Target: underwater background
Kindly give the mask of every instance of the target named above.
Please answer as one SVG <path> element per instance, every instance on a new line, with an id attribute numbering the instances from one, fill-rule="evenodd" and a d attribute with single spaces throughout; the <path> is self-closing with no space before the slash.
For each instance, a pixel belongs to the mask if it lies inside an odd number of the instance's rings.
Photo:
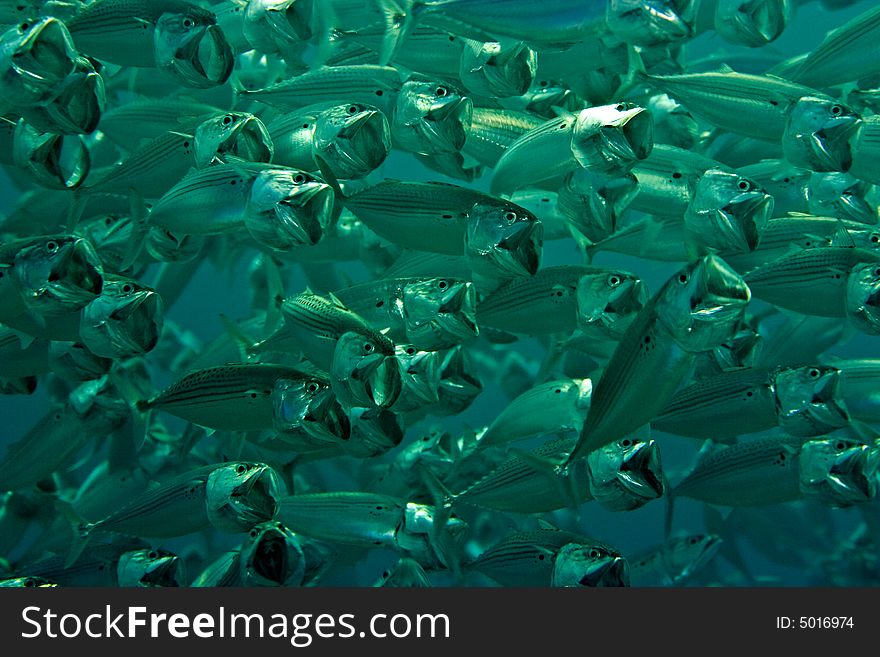
<path id="1" fill-rule="evenodd" d="M 879 510 L 873 499 L 844 509 L 803 501 L 735 509 L 678 497 L 670 524 L 674 535 L 719 535 L 723 548 L 715 548 L 706 563 L 658 582 L 666 585 L 873 586 L 880 580 L 876 559 L 878 535 L 870 523 Z M 161 392 L 188 369 L 173 371 L 160 365 L 193 352 L 216 339 L 228 339 L 236 354 L 235 341 L 221 315 L 241 325 L 269 304 L 254 260 L 273 249 L 259 249 L 251 242 L 210 237 L 194 262 L 186 263 L 187 279 L 178 296 L 166 299 L 163 334 L 154 350 L 142 356 L 149 365 L 151 392 Z M 305 482 L 305 492 L 365 490 L 371 475 L 425 436 L 457 436 L 489 426 L 514 397 L 535 383 L 547 350 L 547 337 L 521 335 L 514 341 L 491 345 L 484 335 L 467 348 L 482 352 L 476 366 L 483 389 L 464 411 L 446 416 L 431 416 L 408 423 L 401 444 L 371 459 L 341 456 L 294 465 L 294 485 Z M 464 548 L 466 562 L 514 532 L 537 528 L 538 517 L 558 528 L 593 538 L 613 547 L 627 559 L 656 549 L 666 541 L 667 497 L 662 496 L 630 511 L 609 511 L 594 501 L 537 515 L 456 506 L 455 513 L 468 523 L 473 541 Z M 737 46 L 710 29 L 685 41 L 681 58 L 686 72 L 712 70 L 725 63 L 740 73 L 763 74 L 775 64 L 819 46 L 828 31 L 877 6 L 871 1 L 844 3 L 838 9 L 817 1 L 797 3 L 781 35 L 760 48 Z M 74 383 L 46 372 L 31 393 L 0 395 L 1 447 L 21 439 L 58 399 L 64 399 Z M 314 584 L 371 586 L 398 562 L 401 553 L 389 548 L 333 545 L 326 570 Z M 143 538 L 149 546 L 177 553 L 187 565 L 179 584 L 187 585 L 220 555 L 241 545 L 243 535 L 210 529 L 174 538 Z M 309 289 L 320 295 L 334 290 L 325 282 L 356 283 L 379 279 L 369 262 L 342 262 L 306 273 L 286 259 L 277 260 L 286 297 Z M 396 146 L 367 180 L 439 181 L 490 193 L 492 173 L 488 168 L 472 182 L 444 175 Z M 681 262 L 664 262 L 599 249 L 590 264 L 635 273 L 653 295 L 681 266 Z M 649 434 L 659 447 L 667 488 L 690 472 L 702 442 L 653 429 Z M 23 566 L 52 554 L 35 548 L 48 525 L 44 516 L 36 513 L 34 522 L 7 525 L 21 531 L 20 540 L 3 539 L 11 577 L 30 574 Z M 44 495 L 46 508 L 78 487 L 104 458 L 101 446 L 92 454 L 86 445 L 55 474 L 59 492 Z M 0 168 L 0 213 L 8 217 L 20 212 L 24 192 L 45 190 L 10 163 Z M 216 88 L 184 90 L 181 94 L 233 110 L 217 101 L 227 97 L 236 110 L 267 117 L 272 113 L 259 103 L 236 101 L 230 91 L 240 70 L 251 62 L 239 55 L 225 95 Z M 877 357 L 877 337 L 849 330 L 819 360 Z M 586 264 L 576 239 L 544 238 L 540 267 Z M 236 445 L 221 432 L 200 436 L 192 468 L 207 462 L 206 454 L 232 455 L 235 451 L 208 444 Z M 473 573 L 460 580 L 443 567 L 427 574 L 431 584 L 493 585 L 492 580 Z M 162 264 L 142 260 L 133 268 L 135 279 L 162 292 L 166 282 L 157 280 Z M 156 409 L 145 417 L 160 420 L 170 435 L 182 435 L 188 423 Z M 137 97 L 108 87 L 105 111 Z M 166 90 L 153 89 L 156 98 L 181 92 L 182 84 L 169 76 Z M 515 445 L 520 450 L 536 449 L 548 436 L 538 436 Z M 127 68 L 110 62 L 102 74 L 123 76 Z M 11 233 L 0 224 L 2 244 L 27 235 Z M 60 205 L 75 192 L 51 190 Z M 753 297 L 749 310 L 755 312 L 768 305 Z M 219 14 L 225 2 L 201 3 Z M 185 344 L 169 334 L 170 326 L 186 336 Z M 14 122 L 20 113 L 13 104 L 6 114 Z M 418 494 L 420 502 L 433 504 L 423 489 Z M 84 548 L 86 556 L 95 547 L 96 539 Z M 566 3 L 548 3 L 548 10 Z M 611 104 L 625 98 L 607 98 Z"/>

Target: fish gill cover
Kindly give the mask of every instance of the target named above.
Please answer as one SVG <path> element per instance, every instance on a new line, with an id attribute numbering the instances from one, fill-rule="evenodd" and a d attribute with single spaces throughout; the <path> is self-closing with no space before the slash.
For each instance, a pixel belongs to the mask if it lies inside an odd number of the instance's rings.
<path id="1" fill-rule="evenodd" d="M 795 0 L 0 0 L 0 418 L 0 579 L 4 586 L 856 586 L 880 584 L 877 483 L 880 413 L 880 191 L 880 118 L 880 9 L 868 1 Z"/>

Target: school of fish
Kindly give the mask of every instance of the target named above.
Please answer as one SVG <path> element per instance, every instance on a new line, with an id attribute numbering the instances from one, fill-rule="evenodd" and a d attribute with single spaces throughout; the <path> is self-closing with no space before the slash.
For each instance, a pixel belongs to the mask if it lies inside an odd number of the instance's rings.
<path id="1" fill-rule="evenodd" d="M 880 585 L 880 224 L 880 6 L 853 0 L 0 0 L 0 418 L 0 587 L 473 586 L 542 587 Z"/>

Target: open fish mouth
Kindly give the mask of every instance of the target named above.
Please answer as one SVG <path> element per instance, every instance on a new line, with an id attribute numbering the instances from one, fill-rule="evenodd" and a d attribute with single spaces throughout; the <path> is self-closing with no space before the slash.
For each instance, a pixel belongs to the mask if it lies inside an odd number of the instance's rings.
<path id="1" fill-rule="evenodd" d="M 704 261 L 705 280 L 704 291 L 691 301 L 691 316 L 697 319 L 713 321 L 723 321 L 731 319 L 741 314 L 751 297 L 750 290 L 739 275 L 718 257 L 710 254 Z"/>
<path id="2" fill-rule="evenodd" d="M 270 528 L 264 530 L 257 540 L 254 549 L 252 560 L 253 571 L 264 580 L 279 585 L 284 585 L 290 571 L 286 537 L 278 529 Z"/>
<path id="3" fill-rule="evenodd" d="M 622 40 L 642 46 L 658 45 L 687 39 L 693 35 L 693 15 L 695 11 L 693 0 L 610 0 L 606 21 L 609 29 Z"/>
<path id="4" fill-rule="evenodd" d="M 254 14 L 263 14 L 267 22 L 276 32 L 284 37 L 305 41 L 310 40 L 314 35 L 313 26 L 313 2 L 309 0 L 274 0 L 269 2 L 265 1 L 255 4 Z M 246 9 L 246 16 L 250 19 L 251 6 Z"/>
<path id="5" fill-rule="evenodd" d="M 324 160 L 339 178 L 354 178 L 361 177 L 374 170 L 386 159 L 391 149 L 391 133 L 387 119 L 381 111 L 374 109 L 360 111 L 348 118 L 335 136 L 324 137 L 320 128 L 315 134 L 315 146 L 322 154 Z"/>
<path id="6" fill-rule="evenodd" d="M 464 97 L 450 98 L 440 102 L 434 102 L 425 116 L 414 126 L 424 139 L 424 145 L 429 147 L 423 149 L 425 154 L 451 152 L 459 152 L 463 147 L 467 138 L 467 131 L 470 125 L 473 109 L 473 104 L 470 98 Z"/>
<path id="7" fill-rule="evenodd" d="M 715 27 L 719 34 L 727 40 L 751 47 L 759 47 L 774 41 L 783 31 L 790 17 L 790 10 L 784 3 L 768 2 L 764 0 L 721 0 L 716 10 Z"/>
<path id="8" fill-rule="evenodd" d="M 122 358 L 149 352 L 157 345 L 163 324 L 163 302 L 159 295 L 149 290 L 141 290 L 120 301 L 116 307 L 108 314 L 104 315 L 104 308 L 90 304 L 83 311 L 80 327 L 80 337 L 89 349 L 99 356 L 111 358 Z"/>
<path id="9" fill-rule="evenodd" d="M 34 293 L 25 297 L 27 302 L 44 314 L 67 312 L 82 308 L 99 296 L 103 288 L 103 271 L 95 250 L 86 239 L 75 239 L 65 246 L 61 246 L 57 240 L 48 239 L 45 248 L 56 248 L 62 251 L 54 261 L 45 279 Z"/>
<path id="10" fill-rule="evenodd" d="M 610 292 L 603 314 L 603 319 L 612 324 L 639 311 L 646 304 L 648 297 L 647 286 L 639 279 L 623 278 L 621 283 Z"/>
<path id="11" fill-rule="evenodd" d="M 475 265 L 482 259 L 486 269 L 500 270 L 508 276 L 519 277 L 531 276 L 536 273 L 540 265 L 543 236 L 543 225 L 538 221 L 523 220 L 503 227 L 493 236 L 479 235 L 480 227 L 469 227 L 466 242 L 466 252 L 469 257 L 476 260 Z"/>
<path id="12" fill-rule="evenodd" d="M 45 106 L 45 110 L 54 130 L 67 134 L 89 134 L 96 129 L 100 121 L 105 101 L 105 91 L 103 79 L 84 58 L 78 58 L 80 69 L 68 76 L 61 84 L 61 90 L 51 103 Z"/>
<path id="13" fill-rule="evenodd" d="M 13 147 L 13 156 L 16 163 L 41 184 L 52 189 L 73 190 L 80 186 L 85 180 L 90 170 L 91 160 L 89 148 L 81 136 L 73 135 L 54 134 L 50 132 L 40 132 L 34 127 L 20 121 L 15 132 Z"/>
<path id="14" fill-rule="evenodd" d="M 831 498 L 830 502 L 835 506 L 842 507 L 849 506 L 870 500 L 876 496 L 877 487 L 876 483 L 877 461 L 876 449 L 865 445 L 857 445 L 842 452 L 835 460 L 831 466 L 825 480 Z"/>
<path id="15" fill-rule="evenodd" d="M 650 113 L 639 107 L 626 108 L 621 105 L 621 115 L 609 125 L 602 126 L 600 130 L 602 145 L 600 149 L 609 160 L 622 163 L 633 162 L 644 159 L 650 154 L 653 146 L 653 122 Z"/>
<path id="16" fill-rule="evenodd" d="M 351 375 L 352 379 L 361 382 L 363 392 L 368 400 L 375 406 L 381 408 L 387 408 L 392 406 L 400 396 L 402 385 L 399 367 L 396 357 L 392 356 L 377 355 L 363 359 L 354 369 Z"/>
<path id="17" fill-rule="evenodd" d="M 55 92 L 54 86 L 75 70 L 77 53 L 72 37 L 63 23 L 53 18 L 46 18 L 29 27 L 27 31 L 11 49 L 11 66 L 16 75 L 20 76 L 31 101 L 36 102 L 46 94 Z"/>
<path id="18" fill-rule="evenodd" d="M 335 196 L 332 188 L 324 182 L 315 180 L 298 182 L 298 174 L 293 176 L 293 184 L 282 197 L 275 201 L 271 209 L 259 211 L 249 211 L 246 220 L 246 226 L 252 237 L 263 245 L 278 250 L 284 250 L 299 246 L 311 246 L 318 243 L 324 235 L 325 228 L 329 225 L 334 208 Z"/>
<path id="19" fill-rule="evenodd" d="M 252 525 L 264 521 L 272 519 L 277 513 L 280 494 L 280 486 L 277 474 L 268 465 L 256 465 L 247 475 L 244 481 L 233 488 L 230 494 L 230 502 L 235 510 L 237 518 L 242 524 Z"/>
<path id="20" fill-rule="evenodd" d="M 836 121 L 833 126 L 816 131 L 811 137 L 812 154 L 820 170 L 833 171 L 846 171 L 851 167 L 853 158 L 850 140 L 857 131 L 861 122 L 857 117 L 852 116 Z"/>
<path id="21" fill-rule="evenodd" d="M 167 556 L 161 556 L 154 560 L 147 566 L 143 575 L 139 580 L 142 586 L 161 587 L 179 587 L 178 574 L 180 563 L 179 557 L 175 555 L 169 555 Z"/>
<path id="22" fill-rule="evenodd" d="M 351 423 L 348 416 L 331 391 L 326 391 L 316 404 L 310 404 L 300 422 L 307 433 L 322 440 L 329 439 L 334 442 L 338 440 L 347 441 L 351 438 Z"/>
<path id="23" fill-rule="evenodd" d="M 610 557 L 601 560 L 590 568 L 585 573 L 579 580 L 579 585 L 593 588 L 600 587 L 623 587 L 628 586 L 629 582 L 628 566 L 625 560 L 621 557 Z"/>
<path id="24" fill-rule="evenodd" d="M 225 138 L 216 143 L 204 131 L 213 127 L 218 119 L 210 119 L 196 130 L 195 138 L 196 158 L 201 166 L 209 165 L 215 158 L 226 162 L 229 156 L 247 162 L 270 162 L 274 151 L 272 140 L 264 123 L 256 116 L 245 114 L 226 114 L 220 121 L 234 120 L 235 124 Z"/>
<path id="25" fill-rule="evenodd" d="M 637 443 L 628 449 L 623 459 L 618 476 L 618 480 L 624 488 L 640 499 L 647 500 L 657 499 L 662 496 L 665 490 L 661 474 L 662 470 L 659 449 L 654 440 Z"/>
<path id="26" fill-rule="evenodd" d="M 739 252 L 745 252 L 754 251 L 759 244 L 761 234 L 772 214 L 774 206 L 774 198 L 766 193 L 753 193 L 736 197 L 728 204 L 719 210 L 717 214 L 718 224 L 714 227 L 722 236 L 723 250 L 733 250 Z"/>
<path id="27" fill-rule="evenodd" d="M 182 35 L 172 29 L 166 32 L 165 21 L 169 24 L 180 19 L 174 15 L 164 14 L 158 21 L 155 39 L 155 48 L 157 67 L 179 79 L 184 85 L 199 88 L 208 88 L 224 84 L 232 73 L 234 62 L 232 50 L 221 28 L 215 25 L 206 25 L 198 29 L 193 29 Z"/>

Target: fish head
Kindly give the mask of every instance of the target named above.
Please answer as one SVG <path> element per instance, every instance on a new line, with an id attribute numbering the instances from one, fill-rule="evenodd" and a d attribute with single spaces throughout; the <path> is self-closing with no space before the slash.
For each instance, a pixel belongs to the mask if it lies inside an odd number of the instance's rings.
<path id="1" fill-rule="evenodd" d="M 338 179 L 357 179 L 365 176 L 376 169 L 385 161 L 391 150 L 391 132 L 387 118 L 383 112 L 373 106 L 356 103 L 349 103 L 330 108 L 321 113 L 316 124 L 313 140 L 313 147 L 315 152 Z"/>
<path id="2" fill-rule="evenodd" d="M 117 566 L 118 585 L 122 587 L 179 587 L 185 584 L 182 569 L 183 564 L 178 556 L 168 551 L 145 548 L 126 552 L 120 556 Z"/>
<path id="3" fill-rule="evenodd" d="M 853 268 L 848 276 L 846 296 L 846 308 L 847 316 L 859 330 L 870 335 L 880 335 L 880 263 L 861 263 Z M 869 239 L 875 244 L 880 241 L 880 233 L 873 232 Z M 872 241 L 876 238 L 877 242 Z"/>
<path id="4" fill-rule="evenodd" d="M 352 428 L 352 440 L 343 445 L 345 454 L 356 458 L 371 458 L 385 453 L 400 444 L 403 438 L 403 431 L 399 417 L 392 412 L 383 408 L 351 408 L 350 413 Z"/>
<path id="5" fill-rule="evenodd" d="M 464 146 L 471 123 L 474 102 L 461 91 L 447 83 L 420 79 L 411 79 L 404 84 L 398 96 L 391 130 L 395 143 L 404 150 L 425 155 L 459 152 Z"/>
<path id="6" fill-rule="evenodd" d="M 576 290 L 578 321 L 579 327 L 597 326 L 616 335 L 621 335 L 638 312 L 647 302 L 647 289 L 639 277 L 628 272 L 613 270 L 584 275 L 579 279 Z"/>
<path id="7" fill-rule="evenodd" d="M 440 366 L 440 384 L 438 390 L 440 408 L 449 415 L 453 415 L 465 410 L 482 391 L 482 386 L 475 363 L 463 346 L 459 345 L 442 353 L 442 358 Z"/>
<path id="8" fill-rule="evenodd" d="M 26 113 L 30 123 L 44 132 L 68 134 L 90 134 L 96 129 L 101 118 L 106 99 L 104 81 L 89 59 L 78 56 L 75 61 L 75 70 L 63 79 L 56 88 L 54 97 L 51 101 Z"/>
<path id="9" fill-rule="evenodd" d="M 585 169 L 579 169 L 569 176 L 557 194 L 557 208 L 569 221 L 572 227 L 593 242 L 598 242 L 612 235 L 617 230 L 619 223 L 633 199 L 639 194 L 639 182 L 634 174 L 614 175 L 597 174 Z"/>
<path id="10" fill-rule="evenodd" d="M 246 40 L 259 52 L 271 53 L 288 51 L 291 46 L 303 44 L 315 36 L 315 13 L 316 9 L 314 0 L 250 0 L 245 9 L 243 23 L 243 30 Z"/>
<path id="11" fill-rule="evenodd" d="M 258 117 L 246 112 L 227 112 L 207 119 L 196 128 L 194 136 L 195 164 L 201 168 L 217 162 L 221 163 L 238 161 L 247 162 L 270 162 L 274 152 L 274 145 L 265 124 Z"/>
<path id="12" fill-rule="evenodd" d="M 880 460 L 880 453 L 876 444 L 867 444 L 854 440 L 837 437 L 830 437 L 826 439 L 809 441 L 803 445 L 799 461 L 800 489 L 806 498 L 833 507 L 846 507 L 861 503 L 874 498 L 876 494 L 877 467 Z"/>
<path id="13" fill-rule="evenodd" d="M 131 409 L 123 398 L 120 392 L 107 375 L 99 378 L 81 383 L 70 392 L 67 399 L 70 412 L 74 414 L 92 430 L 109 432 L 125 424 L 131 417 Z"/>
<path id="14" fill-rule="evenodd" d="M 558 107 L 568 111 L 575 111 L 582 106 L 581 101 L 574 92 L 562 82 L 556 80 L 543 78 L 534 80 L 527 91 L 522 96 L 526 111 L 548 118 L 552 118 L 556 116 L 554 108 Z"/>
<path id="15" fill-rule="evenodd" d="M 15 129 L 12 150 L 13 162 L 17 167 L 44 187 L 61 190 L 74 190 L 85 181 L 91 166 L 91 158 L 88 146 L 81 135 L 67 135 L 41 131 L 23 119 L 19 119 Z"/>
<path id="16" fill-rule="evenodd" d="M 395 347 L 396 356 L 400 368 L 402 389 L 399 397 L 393 408 L 394 412 L 403 413 L 427 405 L 436 404 L 439 400 L 439 385 L 441 353 L 436 351 L 426 351 L 418 349 L 415 345 L 398 343 Z"/>
<path id="17" fill-rule="evenodd" d="M 613 511 L 627 511 L 639 508 L 648 502 L 662 496 L 664 487 L 659 447 L 654 440 L 644 440 L 628 437 L 609 444 L 589 454 L 587 458 L 590 491 L 592 495 L 605 509 Z"/>
<path id="18" fill-rule="evenodd" d="M 751 47 L 761 47 L 775 40 L 782 32 L 791 19 L 793 8 L 790 0 L 719 0 L 715 12 L 715 32 L 729 43 Z"/>
<path id="19" fill-rule="evenodd" d="M 755 250 L 759 244 L 760 236 L 773 213 L 774 198 L 752 180 L 737 173 L 716 169 L 710 169 L 704 173 L 697 184 L 694 196 L 689 205 L 685 215 L 685 228 L 689 236 L 703 252 L 746 252 Z"/>
<path id="20" fill-rule="evenodd" d="M 306 561 L 299 537 L 278 521 L 269 521 L 258 524 L 250 529 L 240 551 L 241 578 L 244 586 L 300 586 L 305 575 Z"/>
<path id="21" fill-rule="evenodd" d="M 408 501 L 404 510 L 402 521 L 396 530 L 394 537 L 395 546 L 406 555 L 411 557 L 427 568 L 450 567 L 450 557 L 460 549 L 467 535 L 468 524 L 453 513 L 445 522 L 441 528 L 436 527 L 438 520 L 435 507 Z"/>
<path id="22" fill-rule="evenodd" d="M 610 31 L 623 42 L 640 46 L 651 46 L 686 40 L 693 36 L 698 4 L 695 0 L 609 0 L 605 21 Z"/>
<path id="23" fill-rule="evenodd" d="M 613 104 L 587 108 L 577 114 L 573 128 L 571 147 L 574 158 L 583 167 L 595 172 L 610 174 L 626 173 L 640 160 L 646 159 L 653 149 L 653 120 L 651 114 L 642 107 L 628 103 Z"/>
<path id="24" fill-rule="evenodd" d="M 80 309 L 93 300 L 102 292 L 104 280 L 103 268 L 94 248 L 88 240 L 72 235 L 51 235 L 29 239 L 17 253 L 12 269 L 26 306 L 30 309 L 42 315 L 62 314 Z"/>
<path id="25" fill-rule="evenodd" d="M 144 242 L 144 248 L 149 256 L 160 262 L 169 262 L 182 263 L 191 261 L 201 253 L 205 243 L 205 236 L 198 236 L 179 234 L 158 226 L 152 226 L 147 233 Z"/>
<path id="26" fill-rule="evenodd" d="M 231 75 L 235 62 L 232 49 L 212 12 L 188 3 L 184 12 L 164 12 L 157 21 L 154 36 L 154 49 L 157 68 L 169 74 L 185 87 L 208 88 L 224 84 Z"/>
<path id="27" fill-rule="evenodd" d="M 47 17 L 34 22 L 27 21 L 9 29 L 0 36 L 0 66 L 3 92 L 5 96 L 15 99 L 16 103 L 25 106 L 40 103 L 54 96 L 58 85 L 69 75 L 75 71 L 78 54 L 73 40 L 64 23 L 54 18 Z"/>
<path id="28" fill-rule="evenodd" d="M 665 568 L 668 573 L 675 573 L 674 580 L 684 580 L 703 568 L 716 554 L 720 548 L 722 540 L 719 536 L 712 534 L 693 534 L 673 537 L 667 543 L 664 549 L 663 559 Z"/>
<path id="29" fill-rule="evenodd" d="M 417 349 L 434 350 L 449 348 L 476 337 L 479 332 L 476 322 L 476 296 L 473 284 L 469 281 L 439 277 L 413 281 L 405 285 L 403 296 L 404 318 L 407 338 Z"/>
<path id="30" fill-rule="evenodd" d="M 459 78 L 467 89 L 472 93 L 479 96 L 503 98 L 521 96 L 528 91 L 534 79 L 537 68 L 537 54 L 521 41 L 505 44 L 491 41 L 485 42 L 466 40 L 460 60 Z"/>
<path id="31" fill-rule="evenodd" d="M 401 557 L 395 565 L 389 570 L 384 571 L 380 580 L 375 586 L 379 587 L 412 588 L 424 588 L 432 586 L 425 571 L 419 563 L 413 559 L 406 557 Z"/>
<path id="32" fill-rule="evenodd" d="M 819 216 L 831 216 L 871 225 L 876 224 L 878 217 L 877 208 L 865 199 L 872 186 L 846 173 L 836 172 L 827 173 L 814 172 L 811 176 L 805 192 L 810 213 Z"/>
<path id="33" fill-rule="evenodd" d="M 521 206 L 499 199 L 477 202 L 468 212 L 465 240 L 465 252 L 473 271 L 500 278 L 524 277 L 534 275 L 540 266 L 543 243 L 543 226 L 536 216 Z"/>
<path id="34" fill-rule="evenodd" d="M 764 338 L 755 328 L 746 321 L 741 321 L 731 338 L 707 353 L 707 360 L 705 364 L 709 366 L 712 373 L 737 368 L 754 366 L 760 357 L 764 342 Z"/>
<path id="35" fill-rule="evenodd" d="M 154 290 L 139 283 L 135 280 L 121 277 L 107 277 L 100 296 L 83 308 L 80 323 L 80 339 L 94 354 L 108 358 L 126 358 L 146 353 L 152 350 L 158 342 L 164 322 L 164 305 L 162 299 Z"/>
<path id="36" fill-rule="evenodd" d="M 101 260 L 108 269 L 119 271 L 123 269 L 124 262 L 131 248 L 135 226 L 131 216 L 112 212 L 98 214 L 80 221 L 77 227 L 77 232 L 89 241 L 95 247 Z"/>
<path id="37" fill-rule="evenodd" d="M 851 142 L 858 132 L 862 123 L 860 116 L 851 108 L 839 101 L 831 98 L 806 96 L 800 99 L 789 113 L 782 142 L 786 159 L 792 164 L 816 171 L 847 171 L 852 163 L 852 149 Z"/>
<path id="38" fill-rule="evenodd" d="M 345 332 L 338 340 L 334 349 L 330 371 L 333 388 L 345 406 L 357 406 L 387 408 L 392 406 L 400 396 L 402 385 L 400 367 L 395 356 L 393 343 L 382 333 L 371 330 L 360 330 Z"/>
<path id="39" fill-rule="evenodd" d="M 740 275 L 716 255 L 709 254 L 687 265 L 671 277 L 657 295 L 655 309 L 658 319 L 683 349 L 694 352 L 707 351 L 727 341 L 740 323 L 750 299 L 750 290 Z"/>
<path id="40" fill-rule="evenodd" d="M 351 436 L 351 425 L 347 414 L 338 401 L 329 380 L 315 376 L 299 378 L 279 378 L 274 384 L 272 394 L 274 430 L 280 433 L 302 430 L 312 438 L 324 443 L 337 444 L 341 441 L 347 441 Z"/>
<path id="41" fill-rule="evenodd" d="M 213 526 L 223 531 L 233 533 L 247 531 L 256 524 L 273 519 L 277 513 L 280 499 L 284 493 L 284 486 L 278 474 L 269 466 L 263 463 L 245 462 L 241 461 L 220 464 L 208 476 L 206 492 L 206 505 L 208 518 Z"/>
<path id="42" fill-rule="evenodd" d="M 814 436 L 848 426 L 850 422 L 850 417 L 843 400 L 843 374 L 839 369 L 829 366 L 812 365 L 783 368 L 775 373 L 774 384 L 779 424 L 787 434 L 798 436 Z"/>
<path id="43" fill-rule="evenodd" d="M 557 587 L 629 587 L 629 569 L 626 560 L 615 550 L 601 544 L 568 543 L 559 550 L 554 560 L 550 586 Z"/>
<path id="44" fill-rule="evenodd" d="M 654 140 L 658 143 L 689 149 L 693 148 L 698 141 L 700 132 L 699 126 L 693 116 L 684 106 L 665 94 L 657 94 L 650 97 L 646 103 L 646 109 L 652 116 L 654 128 Z"/>
<path id="45" fill-rule="evenodd" d="M 58 587 L 58 584 L 42 577 L 26 576 L 4 579 L 0 579 L 0 588 L 51 588 Z"/>
<path id="46" fill-rule="evenodd" d="M 277 250 L 288 250 L 292 248 L 317 244 L 322 238 L 333 220 L 335 201 L 334 189 L 321 179 L 309 173 L 293 169 L 269 169 L 260 172 L 254 180 L 248 200 L 245 218 L 245 226 L 253 239 L 266 247 Z"/>

